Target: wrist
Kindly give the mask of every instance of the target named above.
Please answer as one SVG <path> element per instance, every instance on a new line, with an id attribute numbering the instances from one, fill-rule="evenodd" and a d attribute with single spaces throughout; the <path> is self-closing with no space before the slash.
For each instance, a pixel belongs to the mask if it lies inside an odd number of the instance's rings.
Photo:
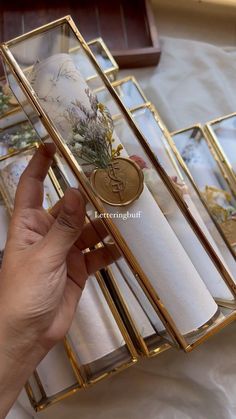
<path id="1" fill-rule="evenodd" d="M 28 370 L 30 371 L 34 369 L 45 355 L 45 350 L 40 344 L 37 334 L 26 324 L 17 324 L 17 320 L 9 314 L 4 315 L 4 310 L 2 310 L 0 322 L 0 357 L 5 359 L 8 364 L 13 364 L 17 365 L 21 369 Z"/>
<path id="2" fill-rule="evenodd" d="M 6 327 L 6 323 L 1 320 L 0 323 L 0 419 L 6 418 L 5 417 L 29 378 L 45 354 L 41 348 L 37 346 L 33 348 L 27 343 L 22 340 L 16 339 L 12 332 Z"/>
<path id="3" fill-rule="evenodd" d="M 0 419 L 3 419 L 11 408 L 24 386 L 26 382 L 30 375 L 30 369 L 24 365 L 12 358 L 5 354 L 5 348 L 2 348 L 2 345 L 0 345 Z"/>

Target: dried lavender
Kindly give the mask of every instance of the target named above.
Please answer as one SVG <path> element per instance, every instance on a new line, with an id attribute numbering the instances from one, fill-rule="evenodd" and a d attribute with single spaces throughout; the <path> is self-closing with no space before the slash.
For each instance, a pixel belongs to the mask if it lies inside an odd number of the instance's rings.
<path id="1" fill-rule="evenodd" d="M 119 156 L 123 146 L 119 144 L 117 148 L 113 148 L 114 138 L 113 139 L 114 124 L 110 113 L 106 107 L 103 104 L 99 103 L 97 97 L 88 90 L 90 89 L 86 89 L 85 92 L 89 100 L 90 108 L 86 108 L 83 104 L 78 101 L 74 102 L 70 108 L 66 110 L 66 117 L 72 127 L 72 134 L 68 141 L 68 145 L 75 156 L 79 157 L 81 159 L 88 165 L 92 165 L 97 168 L 107 168 L 112 158 Z"/>

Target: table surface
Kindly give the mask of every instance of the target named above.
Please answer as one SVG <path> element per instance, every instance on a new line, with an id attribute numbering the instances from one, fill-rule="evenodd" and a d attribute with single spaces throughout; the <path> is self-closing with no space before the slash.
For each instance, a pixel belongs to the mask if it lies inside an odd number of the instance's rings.
<path id="1" fill-rule="evenodd" d="M 236 1 L 234 0 L 235 6 L 233 7 L 221 6 L 215 6 L 212 4 L 206 4 L 199 1 L 187 0 L 152 0 L 152 6 L 154 10 L 160 35 L 171 36 L 202 41 L 219 45 L 236 46 Z"/>

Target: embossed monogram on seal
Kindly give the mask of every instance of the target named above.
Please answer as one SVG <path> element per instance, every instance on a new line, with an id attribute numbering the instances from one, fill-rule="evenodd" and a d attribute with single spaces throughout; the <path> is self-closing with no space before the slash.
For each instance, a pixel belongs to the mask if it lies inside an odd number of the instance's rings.
<path id="1" fill-rule="evenodd" d="M 105 169 L 96 169 L 92 174 L 90 180 L 97 194 L 102 201 L 113 206 L 122 206 L 129 205 L 139 197 L 143 190 L 144 180 L 143 174 L 141 170 L 135 162 L 127 158 L 117 157 L 110 161 L 109 166 Z"/>

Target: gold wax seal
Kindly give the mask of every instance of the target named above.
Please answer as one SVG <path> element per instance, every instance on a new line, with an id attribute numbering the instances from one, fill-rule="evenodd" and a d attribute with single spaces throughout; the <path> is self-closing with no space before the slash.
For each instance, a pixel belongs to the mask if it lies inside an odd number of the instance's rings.
<path id="1" fill-rule="evenodd" d="M 220 225 L 225 235 L 231 246 L 235 246 L 236 244 L 236 219 L 229 219 L 231 220 L 227 220 L 221 223 Z"/>
<path id="2" fill-rule="evenodd" d="M 90 177 L 91 183 L 97 194 L 102 201 L 113 206 L 125 206 L 132 203 L 134 201 L 139 197 L 143 190 L 144 184 L 144 178 L 143 173 L 137 164 L 133 161 L 127 158 L 117 157 L 110 161 L 107 168 L 103 169 L 100 168 L 95 170 Z"/>

